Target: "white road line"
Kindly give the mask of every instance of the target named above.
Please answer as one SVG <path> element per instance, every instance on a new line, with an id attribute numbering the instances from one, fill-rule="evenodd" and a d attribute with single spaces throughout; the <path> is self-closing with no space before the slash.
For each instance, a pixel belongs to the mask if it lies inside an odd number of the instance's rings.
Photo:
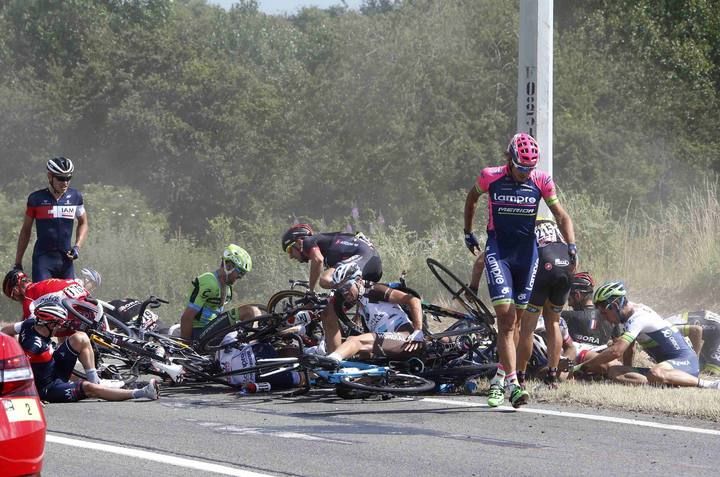
<path id="1" fill-rule="evenodd" d="M 87 440 L 72 439 L 47 433 L 46 442 L 77 447 L 84 449 L 90 449 L 142 459 L 187 468 L 224 475 L 240 477 L 272 477 L 268 474 L 264 474 L 232 467 L 229 467 L 216 464 L 168 455 L 150 452 L 130 447 L 123 447 L 99 443 Z"/>
<path id="2" fill-rule="evenodd" d="M 654 428 L 720 436 L 720 430 L 707 429 L 651 422 L 624 418 L 559 411 L 538 409 L 523 407 L 516 409 L 509 406 L 500 406 L 494 409 L 508 411 L 508 410 L 527 413 L 540 414 L 600 421 L 609 422 Z M 488 404 L 433 398 L 423 398 L 422 401 L 426 402 L 468 407 L 478 407 L 489 408 Z"/>

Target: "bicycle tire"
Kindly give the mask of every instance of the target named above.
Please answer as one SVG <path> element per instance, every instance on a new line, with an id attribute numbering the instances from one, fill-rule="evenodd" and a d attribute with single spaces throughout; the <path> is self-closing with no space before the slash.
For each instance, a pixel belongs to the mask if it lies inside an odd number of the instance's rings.
<path id="1" fill-rule="evenodd" d="M 297 307 L 296 299 L 306 297 L 306 292 L 291 289 L 289 290 L 282 290 L 272 295 L 268 301 L 266 306 L 268 313 L 272 314 L 275 313 L 281 314 L 288 310 Z"/>
<path id="2" fill-rule="evenodd" d="M 426 262 L 432 273 L 435 277 L 452 296 L 452 299 L 457 301 L 470 313 L 489 325 L 494 324 L 495 319 L 491 312 L 479 298 L 468 286 L 446 267 L 436 260 L 431 258 L 427 258 Z"/>
<path id="3" fill-rule="evenodd" d="M 338 386 L 365 391 L 369 391 L 377 393 L 404 394 L 418 394 L 428 392 L 435 388 L 435 383 L 428 379 L 414 375 L 397 373 L 393 371 L 388 371 L 387 375 L 377 376 L 362 375 L 360 376 L 343 376 L 341 382 Z"/>
<path id="4" fill-rule="evenodd" d="M 206 353 L 212 353 L 223 347 L 220 344 L 225 336 L 229 333 L 237 331 L 243 335 L 238 337 L 244 342 L 271 336 L 277 329 L 277 325 L 279 320 L 279 316 L 274 314 L 262 314 L 250 320 L 242 321 L 234 324 L 227 328 L 218 328 L 209 333 L 202 342 L 198 342 L 195 347 L 199 352 Z"/>

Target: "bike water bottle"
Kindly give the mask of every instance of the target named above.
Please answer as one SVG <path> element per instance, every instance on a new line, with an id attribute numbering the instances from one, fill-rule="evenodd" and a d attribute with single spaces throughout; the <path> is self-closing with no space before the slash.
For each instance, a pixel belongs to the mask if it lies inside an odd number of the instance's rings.
<path id="1" fill-rule="evenodd" d="M 268 392 L 271 390 L 271 386 L 269 382 L 259 382 L 255 383 L 249 382 L 251 383 L 246 383 L 241 386 L 240 394 L 251 394 L 264 392 Z"/>
<path id="2" fill-rule="evenodd" d="M 465 394 L 473 395 L 479 393 L 479 388 L 478 383 L 476 378 L 468 378 L 465 382 L 463 388 L 464 395 Z"/>
<path id="3" fill-rule="evenodd" d="M 455 388 L 454 384 L 450 383 L 443 383 L 438 386 L 438 392 L 441 393 L 451 393 L 455 392 Z"/>

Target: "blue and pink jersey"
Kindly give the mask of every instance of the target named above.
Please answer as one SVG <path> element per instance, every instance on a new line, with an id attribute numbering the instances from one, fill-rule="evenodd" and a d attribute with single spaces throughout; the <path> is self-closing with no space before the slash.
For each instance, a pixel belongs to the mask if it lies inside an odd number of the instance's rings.
<path id="1" fill-rule="evenodd" d="M 521 184 L 513 179 L 507 164 L 503 166 L 484 168 L 477 178 L 475 186 L 479 193 L 488 193 L 489 218 L 487 227 L 488 235 L 494 235 L 499 241 L 521 241 L 535 237 L 534 230 L 536 217 L 541 197 L 549 207 L 558 201 L 554 181 L 546 172 L 536 169 L 531 172 L 527 181 Z"/>

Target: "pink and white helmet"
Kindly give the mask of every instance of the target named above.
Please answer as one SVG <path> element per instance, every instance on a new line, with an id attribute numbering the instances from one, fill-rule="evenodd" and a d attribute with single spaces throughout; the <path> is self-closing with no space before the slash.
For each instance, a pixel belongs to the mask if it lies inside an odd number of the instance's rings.
<path id="1" fill-rule="evenodd" d="M 535 139 L 527 133 L 517 133 L 512 138 L 508 146 L 507 151 L 510 155 L 514 165 L 525 168 L 532 168 L 536 167 L 539 157 L 539 148 Z"/>

